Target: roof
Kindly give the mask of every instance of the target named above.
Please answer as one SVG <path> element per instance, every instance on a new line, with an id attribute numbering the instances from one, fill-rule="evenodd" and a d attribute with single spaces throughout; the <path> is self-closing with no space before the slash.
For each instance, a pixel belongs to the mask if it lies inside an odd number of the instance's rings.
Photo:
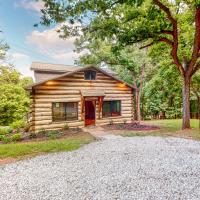
<path id="1" fill-rule="evenodd" d="M 31 70 L 38 71 L 44 71 L 59 72 L 71 72 L 75 70 L 83 68 L 84 67 L 76 66 L 69 65 L 57 64 L 45 63 L 37 62 L 33 62 L 31 66 Z"/>
<path id="2" fill-rule="evenodd" d="M 80 68 L 71 72 L 67 72 L 61 75 L 59 75 L 53 78 L 46 80 L 38 82 L 34 84 L 33 84 L 26 89 L 30 89 L 29 90 L 36 86 L 40 85 L 48 81 L 54 80 L 68 76 L 73 75 L 75 73 L 87 70 L 92 68 L 97 70 L 98 71 L 99 71 L 108 76 L 122 83 L 123 83 L 129 87 L 133 89 L 135 89 L 133 85 L 129 84 L 126 82 L 122 80 L 117 77 L 112 75 L 100 68 L 93 65 L 91 65 L 89 66 Z"/>
<path id="3" fill-rule="evenodd" d="M 105 93 L 102 89 L 101 91 L 97 90 L 90 89 L 88 90 L 81 90 L 81 93 L 83 97 L 96 97 L 105 96 Z"/>
<path id="4" fill-rule="evenodd" d="M 117 76 L 116 72 L 108 68 L 104 68 L 106 67 L 102 68 L 100 69 L 102 69 L 106 72 L 114 76 Z"/>

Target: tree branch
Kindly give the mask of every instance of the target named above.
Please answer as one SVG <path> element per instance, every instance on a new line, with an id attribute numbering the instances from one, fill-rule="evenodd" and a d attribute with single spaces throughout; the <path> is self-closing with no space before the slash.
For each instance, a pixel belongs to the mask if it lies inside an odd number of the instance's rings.
<path id="1" fill-rule="evenodd" d="M 159 37 L 158 41 L 167 43 L 168 44 L 172 46 L 173 46 L 173 41 L 170 40 L 164 37 L 160 38 Z"/>
<path id="2" fill-rule="evenodd" d="M 172 15 L 168 7 L 167 7 L 163 4 L 159 1 L 161 0 L 153 0 L 153 1 L 160 9 L 166 13 L 167 17 L 172 24 L 173 28 L 172 34 L 173 38 L 172 48 L 171 53 L 172 59 L 173 57 L 174 62 L 178 68 L 180 72 L 184 77 L 185 73 L 185 72 L 183 67 L 179 60 L 177 53 L 178 49 L 178 33 L 177 22 L 176 20 Z"/>
<path id="3" fill-rule="evenodd" d="M 139 48 L 139 49 L 143 49 L 153 45 L 154 43 L 154 41 L 146 45 Z"/>
<path id="4" fill-rule="evenodd" d="M 200 68 L 200 63 L 196 65 L 193 70 L 191 74 L 191 76 L 195 74 Z"/>
<path id="5" fill-rule="evenodd" d="M 164 42 L 172 46 L 173 45 L 173 41 L 170 40 L 170 39 L 163 37 L 160 38 L 156 41 L 154 41 L 146 45 L 139 48 L 140 49 L 146 48 L 153 45 L 155 42 Z"/>
<path id="6" fill-rule="evenodd" d="M 167 30 L 161 30 L 161 33 L 164 34 L 172 35 L 173 37 L 173 31 Z"/>
<path id="7" fill-rule="evenodd" d="M 194 41 L 193 50 L 192 57 L 190 62 L 188 71 L 190 71 L 187 73 L 191 74 L 195 74 L 193 72 L 195 69 L 195 73 L 198 69 L 195 68 L 199 68 L 198 65 L 195 67 L 194 67 L 196 63 L 199 56 L 200 44 L 200 6 L 198 7 L 197 7 L 195 15 L 195 32 Z"/>

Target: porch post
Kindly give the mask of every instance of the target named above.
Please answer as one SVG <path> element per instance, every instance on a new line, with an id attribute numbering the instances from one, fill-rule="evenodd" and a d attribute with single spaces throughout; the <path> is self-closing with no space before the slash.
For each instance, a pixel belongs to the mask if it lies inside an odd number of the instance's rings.
<path id="1" fill-rule="evenodd" d="M 81 97 L 81 120 L 83 121 L 84 120 L 84 116 L 85 104 L 85 99 L 82 95 Z"/>
<path id="2" fill-rule="evenodd" d="M 101 97 L 98 97 L 99 103 L 99 110 L 98 108 L 99 112 L 98 115 L 98 119 L 100 119 L 100 115 L 102 110 L 103 100 L 103 96 L 99 96 Z"/>

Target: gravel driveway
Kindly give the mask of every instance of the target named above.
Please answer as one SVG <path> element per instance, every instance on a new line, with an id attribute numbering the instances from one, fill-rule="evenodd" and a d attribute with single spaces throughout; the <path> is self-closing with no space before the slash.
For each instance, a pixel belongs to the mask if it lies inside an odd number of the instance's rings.
<path id="1" fill-rule="evenodd" d="M 125 138 L 113 137 L 87 145 L 80 149 L 72 152 L 67 152 L 51 154 L 40 156 L 8 165 L 0 168 L 0 200 L 41 200 L 39 199 L 58 200 L 64 199 L 66 200 L 97 199 L 101 200 L 114 199 L 128 200 L 137 199 L 200 199 L 200 143 L 195 141 L 175 138 L 145 137 L 139 137 Z"/>

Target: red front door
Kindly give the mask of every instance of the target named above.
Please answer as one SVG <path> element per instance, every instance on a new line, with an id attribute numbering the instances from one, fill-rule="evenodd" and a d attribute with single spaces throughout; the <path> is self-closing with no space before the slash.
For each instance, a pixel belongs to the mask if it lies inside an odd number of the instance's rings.
<path id="1" fill-rule="evenodd" d="M 85 123 L 86 127 L 88 125 L 95 125 L 95 113 L 96 101 L 85 101 Z"/>

